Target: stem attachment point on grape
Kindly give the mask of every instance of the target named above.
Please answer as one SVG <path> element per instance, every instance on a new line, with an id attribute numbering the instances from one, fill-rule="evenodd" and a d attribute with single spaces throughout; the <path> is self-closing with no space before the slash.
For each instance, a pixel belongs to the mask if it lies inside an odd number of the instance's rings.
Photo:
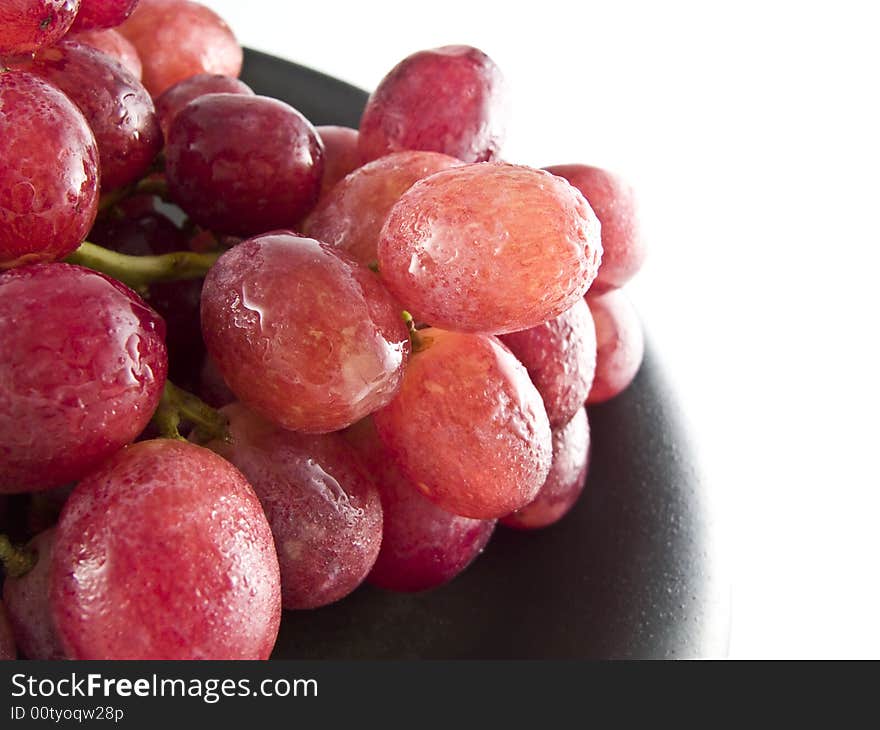
<path id="1" fill-rule="evenodd" d="M 36 563 L 38 558 L 37 553 L 24 547 L 14 546 L 6 535 L 0 534 L 0 562 L 7 577 L 20 577 L 24 575 L 32 569 Z"/>
<path id="2" fill-rule="evenodd" d="M 424 336 L 420 334 L 411 315 L 407 310 L 401 312 L 401 316 L 408 329 L 411 343 L 411 350 L 414 354 L 425 350 L 430 347 L 431 343 L 433 342 L 433 338 Z"/>
<path id="3" fill-rule="evenodd" d="M 179 430 L 181 422 L 189 422 L 196 428 L 197 440 L 206 442 L 212 440 L 229 441 L 228 422 L 225 416 L 205 403 L 196 396 L 178 387 L 166 379 L 160 402 L 152 420 L 162 437 L 185 441 Z"/>

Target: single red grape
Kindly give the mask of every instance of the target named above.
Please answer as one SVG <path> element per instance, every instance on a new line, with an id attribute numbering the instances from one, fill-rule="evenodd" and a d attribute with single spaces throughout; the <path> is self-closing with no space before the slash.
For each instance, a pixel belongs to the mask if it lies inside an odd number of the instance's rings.
<path id="1" fill-rule="evenodd" d="M 69 30 L 75 19 L 80 6 L 80 0 L 4 0 L 0 5 L 0 56 L 26 55 L 56 42 Z"/>
<path id="2" fill-rule="evenodd" d="M 587 471 L 590 440 L 590 432 L 585 408 L 581 407 L 569 423 L 553 431 L 553 460 L 547 479 L 538 494 L 532 502 L 500 520 L 503 525 L 520 529 L 535 529 L 548 526 L 558 521 L 573 507 L 584 488 Z"/>
<path id="3" fill-rule="evenodd" d="M 34 660 L 60 660 L 66 658 L 53 622 L 50 606 L 50 581 L 52 558 L 57 530 L 53 527 L 40 533 L 28 543 L 27 548 L 36 553 L 37 561 L 32 569 L 20 577 L 7 576 L 3 585 L 3 595 L 16 643 L 23 657 Z"/>
<path id="4" fill-rule="evenodd" d="M 8 493 L 46 489 L 78 480 L 116 451 L 135 439 L 149 421 L 159 401 L 167 373 L 164 321 L 135 294 L 122 284 L 89 269 L 64 264 L 37 264 L 11 270 L 0 275 L 0 342 L 4 343 L 0 363 L 0 484 L 0 490 Z"/>
<path id="5" fill-rule="evenodd" d="M 611 290 L 599 296 L 586 298 L 595 322 L 597 349 L 595 377 L 587 402 L 593 404 L 607 401 L 620 393 L 631 383 L 638 371 L 644 355 L 644 337 L 640 321 L 634 308 L 622 290 Z"/>
<path id="6" fill-rule="evenodd" d="M 71 30 L 75 32 L 96 29 L 105 29 L 117 27 L 130 16 L 140 0 L 81 0 L 80 8 Z"/>
<path id="7" fill-rule="evenodd" d="M 565 178 L 585 196 L 600 221 L 603 250 L 602 263 L 592 289 L 596 293 L 621 287 L 635 275 L 643 264 L 646 252 L 643 240 L 640 234 L 635 195 L 631 187 L 618 176 L 600 168 L 579 164 L 551 166 L 545 169 L 553 174 Z"/>
<path id="8" fill-rule="evenodd" d="M 0 71 L 0 270 L 30 262 L 56 260 L 72 252 L 84 240 L 96 217 L 98 202 L 98 151 L 92 131 L 80 111 L 70 99 L 54 86 L 31 74 L 20 71 Z"/>
<path id="9" fill-rule="evenodd" d="M 216 74 L 199 74 L 187 78 L 166 89 L 155 101 L 156 111 L 162 130 L 167 140 L 171 125 L 178 114 L 188 103 L 202 96 L 213 93 L 227 93 L 254 96 L 253 90 L 243 82 L 233 77 Z"/>
<path id="10" fill-rule="evenodd" d="M 271 98 L 227 93 L 206 95 L 187 104 L 177 115 L 170 129 L 166 149 L 168 183 L 173 198 L 197 223 L 213 230 L 245 236 L 295 226 L 317 201 L 323 170 L 323 149 L 314 128 L 300 113 L 285 103 Z"/>
<path id="11" fill-rule="evenodd" d="M 105 192 L 137 180 L 145 174 L 162 147 L 162 136 L 152 100 L 146 90 L 134 76 L 117 60 L 91 46 L 65 39 L 56 46 L 42 50 L 24 67 L 30 72 L 57 86 L 80 108 L 95 136 L 100 159 L 101 191 Z"/>
<path id="12" fill-rule="evenodd" d="M 387 155 L 359 168 L 343 180 L 323 198 L 304 224 L 305 234 L 345 251 L 364 265 L 374 264 L 378 258 L 377 248 L 380 233 L 391 208 L 415 182 L 436 172 L 462 165 L 460 161 L 443 154 L 431 152 L 406 151 Z"/>
<path id="13" fill-rule="evenodd" d="M 143 63 L 143 82 L 154 98 L 179 81 L 194 75 L 204 73 L 238 76 L 241 70 L 243 55 L 242 49 L 228 25 L 210 8 L 189 0 L 140 0 L 135 12 L 117 29 L 135 46 Z"/>
<path id="14" fill-rule="evenodd" d="M 556 318 L 530 329 L 505 335 L 500 338 L 526 368 L 532 381 L 541 395 L 552 427 L 557 427 L 568 423 L 585 402 L 592 384 L 596 365 L 596 334 L 592 316 L 584 299 L 578 299 L 571 308 Z"/>
<path id="15" fill-rule="evenodd" d="M 254 491 L 236 468 L 209 450 L 181 441 L 161 439 L 141 442 L 119 452 L 76 487 L 60 517 L 52 564 L 50 602 L 59 636 L 67 654 L 74 659 L 267 659 L 273 647 L 279 626 L 281 606 L 279 568 L 269 525 Z"/>
<path id="16" fill-rule="evenodd" d="M 417 320 L 456 331 L 505 333 L 534 327 L 568 310 L 587 291 L 598 270 L 602 252 L 599 223 L 583 196 L 563 179 L 530 168 L 500 163 L 465 165 L 439 172 L 414 184 L 393 207 L 381 232 L 378 250 L 381 275 L 392 293 Z"/>
<path id="17" fill-rule="evenodd" d="M 227 443 L 215 442 L 210 446 L 240 469 L 252 485 L 264 509 L 273 533 L 281 571 L 282 606 L 286 609 L 311 609 L 340 600 L 359 586 L 375 562 L 382 538 L 382 509 L 376 487 L 365 473 L 357 456 L 338 433 L 317 435 L 299 434 L 278 428 L 236 403 L 222 409 L 229 419 L 231 440 Z"/>
<path id="18" fill-rule="evenodd" d="M 323 145 L 325 153 L 325 164 L 320 193 L 322 197 L 334 186 L 347 175 L 360 166 L 360 156 L 358 150 L 358 131 L 351 128 L 331 125 L 315 127 Z"/>
<path id="19" fill-rule="evenodd" d="M 467 162 L 489 161 L 496 158 L 504 138 L 507 119 L 507 92 L 501 72 L 492 60 L 480 50 L 467 46 L 446 46 L 416 53 L 401 61 L 380 83 L 369 99 L 361 119 L 359 145 L 362 161 L 368 161 L 400 150 L 423 150 L 440 152 Z"/>
<path id="20" fill-rule="evenodd" d="M 478 520 L 454 515 L 439 508 L 420 493 L 415 484 L 404 476 L 378 437 L 372 418 L 366 418 L 346 430 L 345 435 L 373 476 L 381 499 L 383 514 L 382 540 L 378 558 L 366 581 L 383 589 L 408 592 L 426 590 L 447 583 L 464 570 L 482 551 L 494 531 L 495 520 Z"/>
<path id="21" fill-rule="evenodd" d="M 142 63 L 136 49 L 131 42 L 115 30 L 111 29 L 83 31 L 68 36 L 69 39 L 91 46 L 113 57 L 118 61 L 136 78 L 140 80 L 142 76 Z"/>
<path id="22" fill-rule="evenodd" d="M 399 388 L 409 351 L 409 337 L 398 308 L 375 274 L 325 244 L 287 232 L 277 232 L 246 240 L 223 255 L 206 276 L 202 296 L 202 328 L 206 346 L 227 384 L 243 403 L 278 425 L 294 430 L 316 433 L 340 430 L 389 402 Z"/>
<path id="23" fill-rule="evenodd" d="M 544 406 L 525 369 L 496 337 L 427 329 L 419 331 L 419 337 L 426 347 L 412 356 L 399 393 L 390 404 L 373 415 L 380 436 L 406 475 L 426 497 L 445 510 L 468 518 L 491 519 L 506 515 L 532 501 L 545 480 L 551 463 L 551 432 Z"/>

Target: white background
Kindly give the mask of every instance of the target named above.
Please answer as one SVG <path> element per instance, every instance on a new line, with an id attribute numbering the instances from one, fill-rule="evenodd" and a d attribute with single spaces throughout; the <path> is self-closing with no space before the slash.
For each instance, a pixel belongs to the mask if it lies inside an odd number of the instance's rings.
<path id="1" fill-rule="evenodd" d="M 880 239 L 880 112 L 880 41 L 870 2 L 557 2 L 331 2 L 323 3 L 209 0 L 245 44 L 310 66 L 369 89 L 399 60 L 417 49 L 464 42 L 482 48 L 503 68 L 515 95 L 515 116 L 504 158 L 538 166 L 581 161 L 616 169 L 637 186 L 651 251 L 648 264 L 630 289 L 694 427 L 716 501 L 733 584 L 732 657 L 880 657 L 880 589 L 878 575 L 880 500 L 877 294 Z"/>

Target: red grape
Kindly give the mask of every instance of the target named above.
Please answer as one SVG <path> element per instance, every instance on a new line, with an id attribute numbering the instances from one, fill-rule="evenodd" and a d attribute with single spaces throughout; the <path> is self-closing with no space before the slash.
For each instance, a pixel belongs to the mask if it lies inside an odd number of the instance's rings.
<path id="1" fill-rule="evenodd" d="M 407 151 L 392 154 L 378 159 L 354 171 L 323 198 L 304 224 L 304 232 L 319 240 L 344 250 L 364 265 L 375 263 L 378 257 L 377 249 L 380 231 L 392 207 L 415 182 L 436 172 L 462 165 L 460 161 L 446 155 L 430 152 Z"/>
<path id="2" fill-rule="evenodd" d="M 162 439 L 141 442 L 122 450 L 76 487 L 60 517 L 52 564 L 50 602 L 59 636 L 68 656 L 77 659 L 268 659 L 277 635 L 281 610 L 279 569 L 271 532 L 255 493 L 237 469 L 211 451 L 185 442 Z"/>
<path id="3" fill-rule="evenodd" d="M 0 210 L 0 270 L 30 262 L 55 260 L 71 253 L 84 240 L 96 217 L 98 201 L 98 153 L 93 134 L 79 109 L 57 88 L 31 74 L 19 71 L 0 72 Z"/>
<path id="4" fill-rule="evenodd" d="M 644 355 L 644 339 L 641 324 L 634 308 L 622 290 L 613 290 L 596 297 L 588 297 L 587 300 L 595 322 L 597 349 L 595 377 L 587 402 L 593 404 L 606 401 L 619 394 L 631 383 L 638 371 Z"/>
<path id="5" fill-rule="evenodd" d="M 589 202 L 601 224 L 603 251 L 602 265 L 592 288 L 596 293 L 623 286 L 642 266 L 646 252 L 639 230 L 636 201 L 632 188 L 619 177 L 603 169 L 579 164 L 551 166 L 545 169 L 555 175 L 563 177 L 580 190 Z"/>
<path id="6" fill-rule="evenodd" d="M 72 28 L 73 31 L 82 31 L 96 29 L 114 28 L 126 20 L 132 13 L 140 0 L 81 0 L 81 5 Z"/>
<path id="7" fill-rule="evenodd" d="M 243 52 L 230 28 L 216 13 L 204 5 L 188 0 L 141 0 L 134 13 L 117 29 L 135 46 L 143 63 L 143 82 L 154 98 L 179 81 L 194 75 L 204 73 L 238 76 L 242 67 Z"/>
<path id="8" fill-rule="evenodd" d="M 196 222 L 213 230 L 245 236 L 293 226 L 314 206 L 319 192 L 323 168 L 323 149 L 314 128 L 298 111 L 280 101 L 266 97 L 235 94 L 209 94 L 191 102 L 178 113 L 170 129 L 166 148 L 168 184 L 173 198 Z"/>
<path id="9" fill-rule="evenodd" d="M 1 600 L 0 603 L 0 661 L 13 660 L 17 657 L 16 647 L 11 627 L 8 619 L 7 612 Z"/>
<path id="10" fill-rule="evenodd" d="M 94 133 L 100 158 L 101 190 L 105 192 L 132 182 L 143 176 L 162 147 L 162 136 L 152 100 L 140 82 L 120 63 L 106 54 L 90 46 L 66 39 L 56 46 L 40 51 L 26 68 L 30 72 L 57 86 L 79 107 Z"/>
<path id="11" fill-rule="evenodd" d="M 15 492 L 45 489 L 78 480 L 120 448 L 134 440 L 149 421 L 159 401 L 167 371 L 164 322 L 136 294 L 119 283 L 89 269 L 65 264 L 38 264 L 10 270 L 0 276 L 0 342 L 4 343 L 0 366 L 0 491 Z"/>
<path id="12" fill-rule="evenodd" d="M 339 434 L 308 435 L 282 430 L 250 412 L 240 404 L 232 404 L 222 410 L 229 417 L 231 441 L 227 443 L 215 442 L 211 446 L 241 470 L 251 483 L 265 511 L 275 540 L 281 572 L 282 604 L 285 609 L 309 609 L 335 602 L 352 592 L 364 579 L 376 560 L 382 538 L 382 509 L 376 487 L 364 472 L 359 460 Z"/>
<path id="13" fill-rule="evenodd" d="M 488 161 L 496 158 L 504 138 L 507 119 L 507 94 L 502 74 L 493 61 L 478 49 L 467 46 L 447 46 L 413 54 L 402 61 L 382 80 L 369 99 L 361 119 L 359 145 L 362 161 L 368 161 L 400 150 L 424 150 L 440 152 L 468 162 Z"/>
<path id="14" fill-rule="evenodd" d="M 199 74 L 187 78 L 171 86 L 156 99 L 155 106 L 160 125 L 165 136 L 167 138 L 173 121 L 181 110 L 190 102 L 202 96 L 213 93 L 227 93 L 253 96 L 255 92 L 243 82 L 235 78 L 218 74 Z"/>
<path id="15" fill-rule="evenodd" d="M 75 19 L 80 6 L 80 0 L 4 0 L 0 5 L 0 56 L 11 56 L 28 54 L 56 42 L 69 30 Z"/>
<path id="16" fill-rule="evenodd" d="M 409 479 L 433 502 L 453 514 L 488 520 L 505 515 L 531 502 L 545 480 L 551 463 L 551 433 L 544 406 L 524 367 L 501 342 L 492 336 L 456 333 L 433 329 L 419 330 L 419 338 L 428 346 L 411 358 L 399 393 L 388 406 L 373 415 L 380 436 Z"/>
<path id="17" fill-rule="evenodd" d="M 202 328 L 206 346 L 228 385 L 241 401 L 274 423 L 293 430 L 316 433 L 340 430 L 387 403 L 398 391 L 409 351 L 408 333 L 396 305 L 373 273 L 325 244 L 287 232 L 276 232 L 245 241 L 224 254 L 206 276 L 202 296 Z"/>
<path id="18" fill-rule="evenodd" d="M 416 183 L 396 202 L 383 227 L 378 248 L 380 271 L 392 294 L 420 321 L 453 330 L 498 333 L 517 331 L 536 326 L 561 314 L 583 296 L 597 274 L 602 252 L 599 223 L 583 196 L 563 179 L 530 168 L 499 163 L 467 165 L 440 172 Z"/>
<path id="19" fill-rule="evenodd" d="M 585 402 L 590 391 L 596 366 L 596 332 L 589 308 L 583 299 L 578 299 L 572 307 L 558 317 L 528 330 L 503 335 L 501 339 L 528 371 L 531 379 L 541 395 L 552 427 L 556 427 L 568 423 Z"/>
<path id="20" fill-rule="evenodd" d="M 439 508 L 421 494 L 413 483 L 403 475 L 379 439 L 372 419 L 367 418 L 349 428 L 344 434 L 374 477 L 381 499 L 383 514 L 382 540 L 378 558 L 367 578 L 368 582 L 384 589 L 408 592 L 426 590 L 447 583 L 464 570 L 484 548 L 494 531 L 495 520 L 478 520 L 454 515 Z"/>
<path id="21" fill-rule="evenodd" d="M 590 439 L 590 434 L 586 411 L 582 406 L 568 424 L 553 431 L 553 462 L 547 478 L 536 498 L 526 506 L 501 519 L 502 525 L 522 529 L 535 529 L 545 527 L 558 521 L 572 508 L 583 490 L 587 471 Z"/>
<path id="22" fill-rule="evenodd" d="M 142 64 L 136 49 L 130 41 L 113 29 L 84 31 L 69 35 L 69 39 L 91 46 L 111 56 L 121 63 L 134 77 L 140 80 L 142 76 Z"/>
<path id="23" fill-rule="evenodd" d="M 3 596 L 16 642 L 21 654 L 26 658 L 36 660 L 58 660 L 66 658 L 53 622 L 50 605 L 50 581 L 52 558 L 56 537 L 56 528 L 50 528 L 40 533 L 28 543 L 28 548 L 36 553 L 37 561 L 32 569 L 20 577 L 7 576 L 3 586 Z"/>
<path id="24" fill-rule="evenodd" d="M 358 131 L 351 128 L 339 126 L 317 126 L 316 130 L 323 144 L 325 152 L 325 162 L 321 188 L 321 196 L 325 195 L 328 191 L 347 175 L 360 166 L 360 158 L 357 146 L 358 142 Z"/>

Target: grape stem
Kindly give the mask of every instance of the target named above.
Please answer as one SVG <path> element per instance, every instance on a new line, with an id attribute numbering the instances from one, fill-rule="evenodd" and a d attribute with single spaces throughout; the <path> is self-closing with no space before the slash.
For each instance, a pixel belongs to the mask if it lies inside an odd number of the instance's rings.
<path id="1" fill-rule="evenodd" d="M 431 343 L 433 342 L 433 338 L 424 336 L 420 334 L 410 313 L 404 310 L 401 314 L 401 316 L 408 329 L 411 343 L 411 349 L 413 354 L 423 351 L 430 347 Z"/>
<path id="2" fill-rule="evenodd" d="M 31 570 L 37 562 L 37 553 L 26 548 L 14 546 L 6 535 L 0 534 L 0 563 L 3 566 L 6 577 L 21 577 Z"/>
<path id="3" fill-rule="evenodd" d="M 162 437 L 178 440 L 185 440 L 179 430 L 181 422 L 185 421 L 195 425 L 199 439 L 229 441 L 228 422 L 224 415 L 194 395 L 178 387 L 166 379 L 160 402 L 152 420 Z"/>
<path id="4" fill-rule="evenodd" d="M 131 256 L 112 251 L 87 241 L 66 258 L 65 262 L 87 267 L 108 275 L 128 285 L 139 292 L 145 291 L 148 286 L 153 283 L 203 278 L 222 252 L 200 253 L 189 251 L 178 251 L 166 254 L 147 256 Z"/>

